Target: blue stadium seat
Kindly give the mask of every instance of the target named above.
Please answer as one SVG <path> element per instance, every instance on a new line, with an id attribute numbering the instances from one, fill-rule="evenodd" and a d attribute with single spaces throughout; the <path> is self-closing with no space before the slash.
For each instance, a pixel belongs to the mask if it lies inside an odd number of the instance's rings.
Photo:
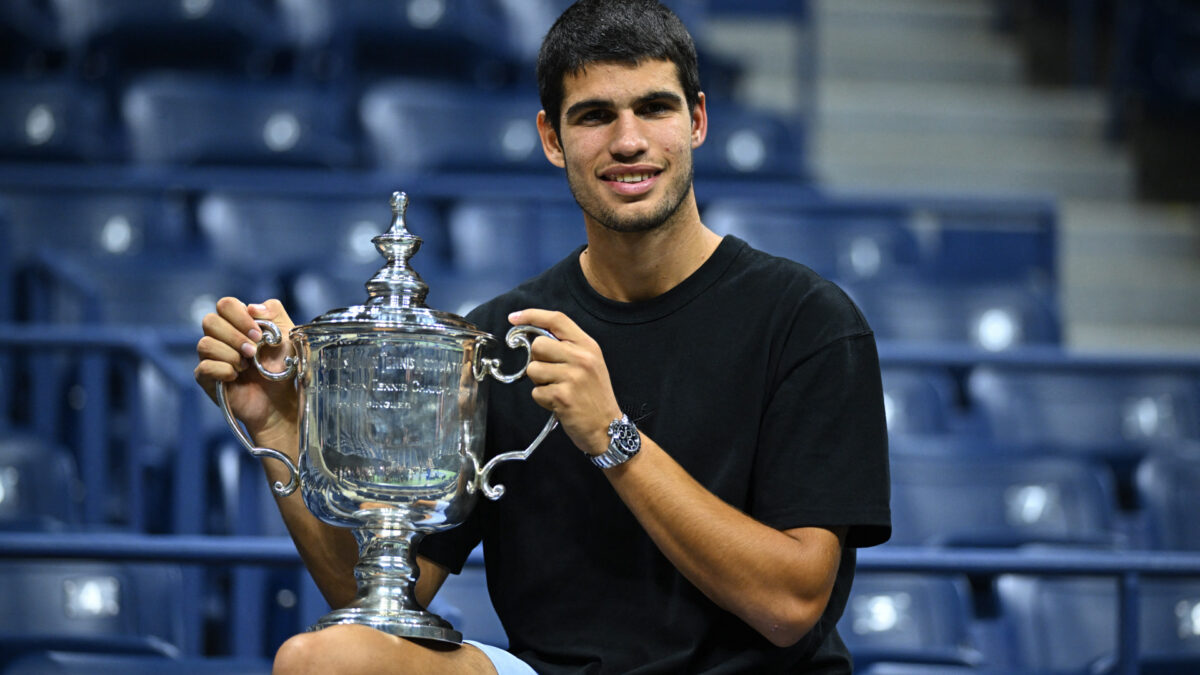
<path id="1" fill-rule="evenodd" d="M 980 664 L 985 658 L 973 644 L 969 629 L 974 615 L 968 586 L 964 578 L 906 573 L 873 573 L 860 571 L 856 576 L 844 613 L 838 625 L 838 631 L 854 658 L 856 669 L 881 661 L 970 666 Z"/>
<path id="2" fill-rule="evenodd" d="M 118 82 L 142 72 L 161 69 L 194 70 L 260 76 L 271 74 L 283 65 L 291 45 L 280 3 L 231 0 L 206 0 L 202 2 L 145 3 L 138 0 L 51 0 L 73 68 L 90 78 Z"/>
<path id="3" fill-rule="evenodd" d="M 486 200 L 467 198 L 455 202 L 447 212 L 447 225 L 454 271 L 471 274 L 508 273 L 521 278 L 540 273 L 586 242 L 582 216 L 575 203 L 555 200 Z"/>
<path id="4" fill-rule="evenodd" d="M 1041 543 L 1112 546 L 1118 543 L 1113 520 L 1117 504 L 1112 474 L 1102 467 L 1076 459 L 1029 454 L 963 453 L 923 454 L 892 452 L 891 463 L 893 528 L 891 543 L 897 545 L 984 546 L 1012 546 Z"/>
<path id="5" fill-rule="evenodd" d="M 164 654 L 171 655 L 185 652 L 199 646 L 189 644 L 186 613 L 196 609 L 195 599 L 185 597 L 181 568 L 172 565 L 122 564 L 85 561 L 38 561 L 0 561 L 0 597 L 5 597 L 5 611 L 0 613 L 0 661 L 16 657 L 21 651 L 53 649 L 56 645 L 76 651 Z"/>
<path id="6" fill-rule="evenodd" d="M 1086 454 L 1140 455 L 1147 444 L 1178 439 L 1200 439 L 1200 385 L 1193 376 L 1166 371 L 1131 368 L 1075 367 L 1044 368 L 994 365 L 975 369 L 968 375 L 967 390 L 971 403 L 987 421 L 993 436 L 1004 441 L 1026 445 L 1051 445 L 1058 449 Z"/>
<path id="7" fill-rule="evenodd" d="M 273 669 L 269 659 L 247 659 L 216 657 L 174 657 L 134 654 L 110 654 L 49 650 L 30 654 L 15 661 L 3 671 L 5 675 L 160 675 L 165 672 L 180 675 L 227 675 L 233 673 L 244 675 L 269 675 Z"/>
<path id="8" fill-rule="evenodd" d="M 1014 636 L 1015 662 L 1028 671 L 1059 672 L 1111 672 L 1115 659 L 1118 600 L 1116 580 L 1100 578 L 1046 578 L 1004 574 L 995 581 L 1002 614 L 1010 625 Z M 1142 579 L 1139 588 L 1139 673 L 1192 673 L 1200 671 L 1200 579 Z"/>
<path id="9" fill-rule="evenodd" d="M 81 522 L 80 511 L 81 494 L 77 467 L 73 457 L 66 450 L 32 434 L 6 431 L 0 431 L 0 530 L 54 530 L 75 526 Z"/>
<path id="10" fill-rule="evenodd" d="M 335 90 L 288 82 L 206 77 L 175 73 L 140 76 L 123 91 L 120 106 L 132 160 L 153 165 L 243 165 L 341 167 L 353 165 L 358 159 L 352 132 L 351 105 Z"/>
<path id="11" fill-rule="evenodd" d="M 1003 351 L 1026 345 L 1058 345 L 1061 341 L 1061 321 L 1053 300 L 1034 288 L 1006 285 L 954 285 L 880 280 L 872 283 L 846 285 L 846 289 L 862 310 L 879 339 L 913 343 L 956 344 L 992 351 Z"/>
<path id="12" fill-rule="evenodd" d="M 331 27 L 331 47 L 342 52 L 338 57 L 347 62 L 349 72 L 369 77 L 381 74 L 425 77 L 460 82 L 490 89 L 515 80 L 519 52 L 513 41 L 509 15 L 505 3 L 498 0 L 423 0 L 419 1 L 389 0 L 338 0 L 325 3 Z M 304 0 L 311 4 L 320 0 Z"/>
<path id="13" fill-rule="evenodd" d="M 834 209 L 800 203 L 793 206 L 762 206 L 739 200 L 711 202 L 703 213 L 704 223 L 720 235 L 732 234 L 767 252 L 803 263 L 827 278 L 846 282 L 872 279 L 909 278 L 916 276 L 920 260 L 917 240 L 906 224 L 903 214 L 880 215 L 840 214 Z"/>
<path id="14" fill-rule="evenodd" d="M 81 258 L 63 257 L 45 261 L 49 273 L 56 282 L 55 291 L 47 320 L 59 323 L 102 322 L 119 325 L 199 331 L 202 317 L 213 310 L 218 299 L 226 295 L 264 299 L 278 296 L 277 287 L 250 274 L 221 266 L 205 256 L 183 255 L 158 257 L 142 256 L 115 264 Z"/>
<path id="15" fill-rule="evenodd" d="M 805 140 L 802 129 L 796 122 L 785 119 L 776 113 L 744 107 L 730 101 L 709 109 L 707 137 L 703 145 L 694 152 L 694 159 L 697 176 L 738 176 L 787 180 L 801 180 L 809 177 L 805 157 Z"/>
<path id="16" fill-rule="evenodd" d="M 1157 549 L 1200 551 L 1200 530 L 1195 521 L 1200 508 L 1200 442 L 1159 449 L 1143 459 L 1136 471 L 1136 482 L 1139 504 L 1147 517 L 1151 545 Z"/>
<path id="17" fill-rule="evenodd" d="M 5 253 L 13 273 L 28 271 L 29 266 L 39 261 L 52 260 L 64 254 L 106 265 L 120 264 L 141 255 L 154 256 L 171 255 L 195 245 L 189 231 L 187 207 L 182 196 L 144 191 L 100 188 L 96 189 L 30 190 L 0 189 L 0 201 L 7 215 L 8 226 L 3 235 L 7 248 Z M 17 304 L 34 305 L 44 302 L 33 288 L 14 288 L 20 293 Z"/>
<path id="18" fill-rule="evenodd" d="M 115 125 L 109 116 L 104 94 L 97 88 L 69 81 L 45 78 L 28 79 L 11 76 L 0 76 L 0 159 L 28 161 L 97 161 L 112 158 L 116 150 L 109 140 Z"/>
<path id="19" fill-rule="evenodd" d="M 343 197 L 319 197 L 219 191 L 205 194 L 198 202 L 196 216 L 198 227 L 209 251 L 221 264 L 245 271 L 258 270 L 279 277 L 293 275 L 312 267 L 337 269 L 347 277 L 360 276 L 360 288 L 352 302 L 360 302 L 366 297 L 361 287 L 384 263 L 384 259 L 372 243 L 372 238 L 388 231 L 391 224 L 391 213 L 386 201 L 375 198 Z M 411 262 L 419 270 L 427 260 L 433 266 L 443 265 L 448 256 L 443 225 L 433 203 L 427 200 L 410 203 L 406 216 L 406 224 L 410 232 L 422 238 L 423 244 Z"/>
<path id="20" fill-rule="evenodd" d="M 488 91 L 451 83 L 395 78 L 374 84 L 363 93 L 359 109 L 362 126 L 375 166 L 402 171 L 439 170 L 497 171 L 501 170 L 550 171 L 554 167 L 545 159 L 535 121 L 540 105 L 534 92 Z"/>
<path id="21" fill-rule="evenodd" d="M 884 364 L 881 370 L 885 411 L 889 434 L 936 434 L 949 432 L 953 426 L 957 426 L 960 413 L 957 401 L 957 385 L 949 372 L 943 369 L 896 366 Z"/>

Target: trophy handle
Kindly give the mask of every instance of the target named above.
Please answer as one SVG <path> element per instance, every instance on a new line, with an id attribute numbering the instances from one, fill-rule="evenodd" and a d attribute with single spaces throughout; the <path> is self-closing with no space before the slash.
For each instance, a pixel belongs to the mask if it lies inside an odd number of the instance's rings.
<path id="1" fill-rule="evenodd" d="M 526 363 L 516 372 L 507 376 L 501 372 L 498 358 L 486 359 L 479 359 L 474 368 L 474 375 L 478 381 L 490 376 L 503 383 L 512 383 L 524 376 L 532 358 L 531 343 L 533 337 L 542 336 L 557 339 L 553 334 L 544 329 L 529 325 L 520 325 L 509 329 L 505 339 L 507 345 L 514 349 L 524 347 L 527 352 Z M 513 451 L 499 454 L 494 457 L 477 473 L 476 482 L 468 485 L 468 490 L 481 489 L 485 496 L 492 500 L 498 500 L 505 492 L 505 485 L 489 485 L 488 479 L 492 470 L 502 462 L 527 459 L 532 453 L 558 425 L 557 417 L 553 412 L 541 431 L 528 447 L 520 451 Z"/>
<path id="2" fill-rule="evenodd" d="M 255 446 L 249 436 L 234 416 L 227 403 L 224 382 L 218 381 L 216 385 L 216 393 L 217 403 L 221 408 L 227 423 L 244 447 L 255 457 L 267 457 L 282 462 L 289 472 L 289 481 L 286 485 L 277 480 L 272 487 L 273 492 L 280 497 L 287 497 L 298 488 L 299 476 L 298 469 L 288 456 L 277 450 Z M 298 360 L 290 356 L 285 359 L 286 370 L 280 372 L 269 371 L 258 361 L 257 350 L 253 360 L 258 371 L 266 378 L 273 381 L 282 381 L 291 378 L 296 372 Z M 256 321 L 263 330 L 263 335 L 255 347 L 260 348 L 264 343 L 271 346 L 278 346 L 282 340 L 281 332 L 273 322 L 261 319 Z"/>

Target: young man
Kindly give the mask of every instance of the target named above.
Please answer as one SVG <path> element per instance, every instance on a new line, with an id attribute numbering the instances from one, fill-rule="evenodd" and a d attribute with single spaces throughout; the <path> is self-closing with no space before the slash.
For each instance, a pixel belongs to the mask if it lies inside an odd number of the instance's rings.
<path id="1" fill-rule="evenodd" d="M 539 56 L 538 77 L 544 109 L 537 120 L 546 157 L 564 171 L 583 214 L 588 244 L 541 275 L 473 311 L 468 318 L 483 330 L 502 335 L 511 323 L 544 327 L 559 339 L 535 339 L 526 381 L 490 391 L 487 455 L 524 447 L 554 410 L 562 425 L 527 462 L 504 469 L 498 479 L 509 488 L 498 502 L 481 501 L 466 524 L 422 542 L 418 595 L 424 603 L 482 540 L 492 600 L 510 638 L 509 653 L 478 646 L 435 647 L 358 626 L 337 626 L 291 638 L 276 655 L 280 672 L 519 672 L 528 664 L 535 672 L 849 672 L 849 656 L 835 629 L 854 574 L 855 548 L 882 543 L 890 533 L 886 435 L 874 335 L 843 292 L 802 266 L 755 250 L 735 238 L 720 238 L 701 223 L 692 186 L 692 151 L 706 139 L 707 115 L 691 39 L 677 18 L 654 0 L 583 0 L 566 11 L 547 35 Z M 241 356 L 252 354 L 256 317 L 292 325 L 277 301 L 248 307 L 227 297 L 206 320 L 196 377 L 210 392 L 216 379 L 229 382 L 230 405 L 260 446 L 297 448 L 295 392 L 257 378 Z M 307 566 L 333 606 L 353 599 L 356 548 L 348 531 L 320 524 L 293 495 L 279 504 Z M 269 479 L 280 479 L 277 463 L 266 462 Z"/>

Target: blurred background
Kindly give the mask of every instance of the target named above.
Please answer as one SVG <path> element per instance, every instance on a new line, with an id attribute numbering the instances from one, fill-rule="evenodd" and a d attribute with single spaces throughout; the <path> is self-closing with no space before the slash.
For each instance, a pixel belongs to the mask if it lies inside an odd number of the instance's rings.
<path id="1" fill-rule="evenodd" d="M 1200 367 L 1200 3 L 1186 0 L 676 0 L 669 2 L 696 36 L 710 117 L 710 139 L 697 153 L 697 198 L 706 225 L 810 266 L 847 289 L 876 329 L 882 358 L 893 472 L 894 541 L 860 554 L 860 573 L 840 628 L 864 672 L 1200 672 Z M 461 313 L 550 265 L 584 241 L 582 223 L 562 176 L 541 155 L 532 59 L 564 0 L 0 0 L 0 672 L 267 672 L 275 647 L 328 609 L 300 567 L 259 470 L 191 379 L 200 319 L 222 295 L 282 299 L 298 322 L 365 300 L 364 283 L 383 262 L 369 240 L 390 225 L 389 194 L 409 193 L 408 228 L 425 240 L 412 265 L 430 285 L 429 306 Z M 488 600 L 479 551 L 434 607 L 471 637 L 506 644 Z"/>

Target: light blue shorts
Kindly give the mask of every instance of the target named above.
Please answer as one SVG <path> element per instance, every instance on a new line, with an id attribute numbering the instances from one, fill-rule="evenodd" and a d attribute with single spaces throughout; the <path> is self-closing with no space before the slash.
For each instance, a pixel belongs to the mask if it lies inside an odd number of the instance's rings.
<path id="1" fill-rule="evenodd" d="M 489 658 L 499 675 L 536 675 L 535 671 L 527 664 L 504 649 L 470 640 L 464 640 L 464 643 L 472 645 L 479 649 Z"/>

